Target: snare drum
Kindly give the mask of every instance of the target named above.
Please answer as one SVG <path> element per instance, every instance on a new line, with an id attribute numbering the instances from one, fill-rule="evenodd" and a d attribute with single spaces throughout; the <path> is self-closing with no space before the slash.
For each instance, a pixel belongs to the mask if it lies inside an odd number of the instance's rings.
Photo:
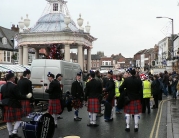
<path id="1" fill-rule="evenodd" d="M 30 115 L 26 118 L 31 118 L 30 120 L 32 121 L 24 122 L 23 121 L 22 128 L 25 138 L 51 138 L 53 137 L 55 128 L 54 119 L 50 114 L 46 113 L 47 114 L 37 113 L 31 113 L 33 114 L 28 114 Z"/>

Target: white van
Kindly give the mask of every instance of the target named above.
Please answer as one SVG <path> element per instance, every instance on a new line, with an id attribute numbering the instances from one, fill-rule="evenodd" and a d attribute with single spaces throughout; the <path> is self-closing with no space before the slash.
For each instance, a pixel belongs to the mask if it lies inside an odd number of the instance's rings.
<path id="1" fill-rule="evenodd" d="M 58 73 L 63 74 L 63 78 L 61 82 L 62 85 L 63 83 L 63 92 L 67 92 L 67 91 L 71 92 L 71 85 L 72 83 L 75 79 L 77 73 L 81 71 L 80 65 L 75 63 L 60 60 L 44 59 L 34 59 L 31 65 L 31 76 L 32 86 L 34 87 L 33 91 L 34 95 L 34 98 L 37 100 L 48 100 L 48 94 L 43 91 L 45 91 L 45 87 L 44 87 L 47 83 L 47 89 L 49 86 L 49 82 L 47 76 L 48 72 L 50 72 L 56 76 Z"/>

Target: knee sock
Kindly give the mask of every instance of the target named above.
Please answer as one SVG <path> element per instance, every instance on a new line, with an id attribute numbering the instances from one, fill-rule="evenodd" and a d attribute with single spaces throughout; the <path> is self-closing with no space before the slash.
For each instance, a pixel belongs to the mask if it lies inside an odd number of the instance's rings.
<path id="1" fill-rule="evenodd" d="M 14 128 L 12 133 L 15 134 L 17 134 L 18 129 L 21 123 L 21 121 L 16 121 L 14 125 Z"/>
<path id="2" fill-rule="evenodd" d="M 130 115 L 128 114 L 125 115 L 126 123 L 126 128 L 129 128 L 130 126 Z"/>
<path id="3" fill-rule="evenodd" d="M 9 135 L 11 135 L 13 130 L 12 123 L 11 122 L 7 122 L 7 129 L 9 133 Z"/>
<path id="4" fill-rule="evenodd" d="M 77 118 L 78 116 L 78 109 L 75 109 L 74 112 L 74 118 Z"/>
<path id="5" fill-rule="evenodd" d="M 59 115 L 56 114 L 51 115 L 53 116 L 55 125 L 57 125 L 57 116 Z"/>
<path id="6" fill-rule="evenodd" d="M 93 122 L 93 117 L 92 113 L 89 112 L 89 116 L 90 124 L 94 123 Z"/>
<path id="7" fill-rule="evenodd" d="M 92 117 L 93 121 L 93 124 L 96 124 L 96 119 L 97 113 L 92 113 L 93 119 Z"/>
<path id="8" fill-rule="evenodd" d="M 139 128 L 138 127 L 140 116 L 139 114 L 135 114 L 134 116 L 135 124 L 135 128 Z"/>

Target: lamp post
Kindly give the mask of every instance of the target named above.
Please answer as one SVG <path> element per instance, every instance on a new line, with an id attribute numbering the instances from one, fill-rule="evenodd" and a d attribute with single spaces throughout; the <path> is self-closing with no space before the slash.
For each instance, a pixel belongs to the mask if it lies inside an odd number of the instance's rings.
<path id="1" fill-rule="evenodd" d="M 172 22 L 172 47 L 171 51 L 172 55 L 171 53 L 171 59 L 173 59 L 174 55 L 174 40 L 173 42 L 174 38 L 174 28 L 173 19 L 168 17 L 155 17 L 158 18 L 166 18 L 171 20 Z M 172 61 L 172 65 L 174 71 L 174 63 Z"/>

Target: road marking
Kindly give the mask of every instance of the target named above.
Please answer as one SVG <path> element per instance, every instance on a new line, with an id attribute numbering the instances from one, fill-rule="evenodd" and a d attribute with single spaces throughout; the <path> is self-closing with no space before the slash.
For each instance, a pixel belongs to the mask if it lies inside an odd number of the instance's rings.
<path id="1" fill-rule="evenodd" d="M 163 101 L 161 105 L 160 112 L 160 114 L 157 127 L 155 138 L 158 138 L 159 125 L 160 125 L 161 118 L 162 112 L 164 101 Z"/>
<path id="2" fill-rule="evenodd" d="M 158 109 L 157 114 L 153 125 L 152 130 L 150 134 L 150 137 L 148 138 L 153 138 L 155 128 L 157 121 L 158 117 L 159 119 L 160 120 L 161 116 L 162 107 L 164 102 L 168 101 L 169 99 L 166 100 L 162 100 L 159 104 L 159 111 Z M 157 135 L 159 127 L 159 122 L 158 122 L 156 134 L 157 137 L 158 135 L 158 133 Z M 160 115 L 160 119 L 159 117 L 159 113 Z M 155 138 L 157 138 L 156 136 Z"/>

